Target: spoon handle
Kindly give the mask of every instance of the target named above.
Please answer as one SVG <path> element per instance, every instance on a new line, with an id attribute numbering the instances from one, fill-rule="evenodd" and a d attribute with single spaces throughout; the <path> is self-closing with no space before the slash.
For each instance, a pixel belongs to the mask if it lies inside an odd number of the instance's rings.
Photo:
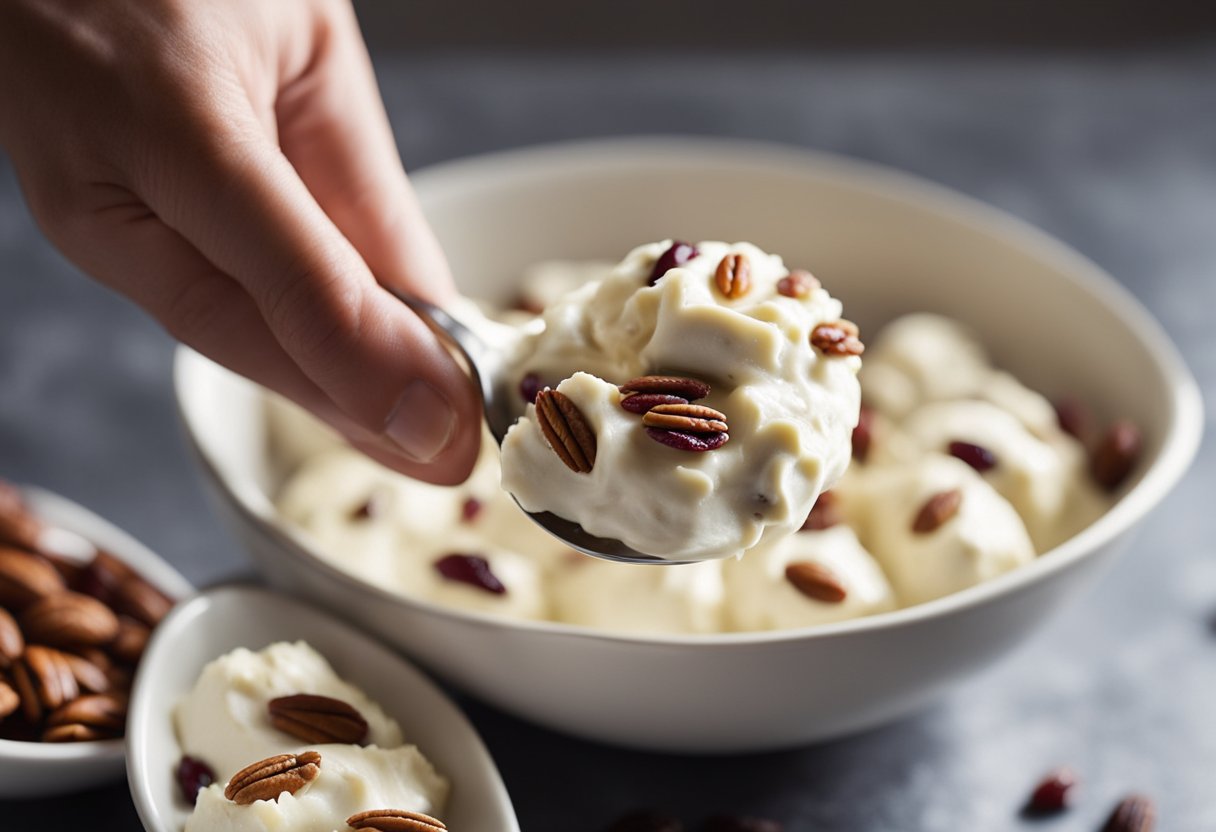
<path id="1" fill-rule="evenodd" d="M 502 363 L 502 356 L 485 340 L 442 308 L 415 295 L 386 286 L 388 291 L 410 308 L 440 339 L 443 343 L 456 351 L 462 357 L 481 396 L 483 408 L 487 415 L 490 429 L 500 443 L 510 423 L 511 417 L 498 418 L 497 412 L 502 404 L 496 392 L 497 370 Z"/>

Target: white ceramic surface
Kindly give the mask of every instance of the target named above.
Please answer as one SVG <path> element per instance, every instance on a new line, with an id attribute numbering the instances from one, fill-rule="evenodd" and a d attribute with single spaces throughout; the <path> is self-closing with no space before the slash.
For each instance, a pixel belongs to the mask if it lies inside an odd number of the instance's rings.
<path id="1" fill-rule="evenodd" d="M 914 608 L 810 630 L 694 637 L 620 637 L 551 623 L 510 623 L 393 596 L 324 564 L 278 523 L 271 502 L 281 466 L 268 457 L 259 390 L 187 350 L 177 356 L 176 381 L 181 413 L 221 513 L 243 541 L 270 582 L 337 610 L 484 700 L 545 725 L 602 741 L 670 751 L 740 751 L 791 746 L 863 729 L 909 712 L 1011 648 L 1075 595 L 1128 540 L 1128 534 L 1177 482 L 1195 454 L 1202 427 L 1202 406 L 1195 382 L 1162 330 L 1124 289 L 1073 250 L 1003 213 L 929 183 L 873 166 L 788 148 L 716 140 L 638 139 L 543 147 L 448 163 L 414 175 L 424 205 L 464 291 L 506 301 L 523 266 L 545 258 L 617 258 L 638 242 L 666 238 L 749 240 L 817 273 L 866 332 L 901 313 L 927 309 L 956 316 L 982 333 L 997 362 L 1049 396 L 1069 392 L 1093 404 L 1104 417 L 1131 417 L 1146 431 L 1145 459 L 1113 509 L 1085 532 L 1024 568 L 984 585 Z"/>
<path id="2" fill-rule="evenodd" d="M 453 784 L 444 819 L 451 829 L 463 832 L 518 832 L 519 828 L 507 791 L 483 743 L 462 713 L 423 673 L 364 634 L 304 604 L 257 588 L 233 586 L 208 590 L 178 607 L 159 627 L 148 648 L 133 689 L 128 734 L 128 777 L 133 800 L 148 832 L 181 832 L 190 809 L 180 798 L 173 772 L 182 754 L 173 728 L 172 711 L 179 698 L 189 691 L 206 663 L 240 646 L 258 650 L 274 642 L 304 640 L 329 660 L 338 675 L 366 692 L 400 723 L 407 742 L 414 743 Z"/>
<path id="3" fill-rule="evenodd" d="M 121 739 L 67 744 L 48 744 L 0 740 L 0 798 L 32 797 L 77 791 L 121 778 L 124 768 L 124 745 Z M 170 565 L 126 533 L 84 508 L 64 498 L 36 488 L 24 488 L 23 492 L 31 508 L 50 525 L 72 532 L 100 546 L 130 565 L 164 592 L 176 598 L 183 598 L 193 593 L 193 587 Z"/>

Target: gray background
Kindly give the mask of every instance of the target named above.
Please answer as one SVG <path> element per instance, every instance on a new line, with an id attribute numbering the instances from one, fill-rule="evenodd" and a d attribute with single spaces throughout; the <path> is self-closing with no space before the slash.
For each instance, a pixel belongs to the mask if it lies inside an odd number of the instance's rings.
<path id="1" fill-rule="evenodd" d="M 1015 51 L 913 50 L 627 53 L 609 47 L 579 54 L 447 49 L 408 54 L 384 44 L 376 53 L 379 76 L 404 156 L 411 167 L 480 151 L 572 137 L 641 133 L 691 133 L 754 137 L 843 152 L 919 173 L 1001 206 L 1069 242 L 1115 274 L 1166 324 L 1211 399 L 1216 388 L 1216 42 L 1197 38 L 1098 50 Z M 791 830 L 1011 830 L 1032 828 L 1017 811 L 1038 774 L 1058 763 L 1072 764 L 1086 781 L 1077 809 L 1035 828 L 1093 831 L 1119 796 L 1133 788 L 1157 797 L 1165 830 L 1216 830 L 1216 626 L 1216 562 L 1213 558 L 1213 450 L 1209 440 L 1185 482 L 1147 522 L 1132 552 L 1025 647 L 920 715 L 858 737 L 792 752 L 729 758 L 684 758 L 622 751 L 554 735 L 470 701 L 463 702 L 504 772 L 525 832 L 596 832 L 619 813 L 637 806 L 665 807 L 694 821 L 715 810 L 749 812 L 783 820 Z M 135 308 L 80 276 L 43 241 L 23 208 L 11 169 L 0 159 L 0 476 L 48 487 L 78 500 L 129 529 L 200 585 L 243 572 L 246 558 L 210 515 L 175 420 L 170 388 L 171 341 Z M 123 784 L 63 800 L 0 803 L 0 829 L 134 829 L 139 826 Z"/>

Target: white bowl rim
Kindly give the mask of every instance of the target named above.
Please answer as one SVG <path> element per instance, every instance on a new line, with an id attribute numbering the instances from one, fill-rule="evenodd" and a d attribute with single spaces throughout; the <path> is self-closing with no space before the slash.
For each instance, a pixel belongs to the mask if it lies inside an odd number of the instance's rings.
<path id="1" fill-rule="evenodd" d="M 342 583 L 391 601 L 480 627 L 528 630 L 548 636 L 566 636 L 659 648 L 675 645 L 693 649 L 753 648 L 885 630 L 961 612 L 1018 591 L 1085 558 L 1133 527 L 1159 504 L 1184 475 L 1197 454 L 1203 430 L 1203 405 L 1198 383 L 1162 327 L 1127 289 L 1091 260 L 1044 231 L 1000 209 L 945 186 L 887 166 L 815 150 L 765 141 L 679 136 L 636 136 L 542 144 L 453 159 L 411 173 L 416 185 L 438 176 L 448 177 L 447 188 L 484 182 L 488 175 L 525 177 L 524 164 L 540 162 L 549 170 L 611 164 L 703 165 L 707 162 L 734 167 L 798 167 L 821 178 L 884 198 L 915 204 L 960 225 L 1005 240 L 1059 266 L 1065 277 L 1141 337 L 1172 394 L 1160 449 L 1141 477 L 1096 522 L 1026 565 L 991 580 L 926 603 L 835 623 L 778 630 L 697 634 L 658 634 L 622 632 L 544 620 L 522 620 L 486 613 L 462 610 L 389 591 L 339 570 L 291 534 L 271 510 L 264 516 L 227 482 L 199 444 L 182 401 L 187 363 L 200 358 L 187 347 L 179 346 L 173 362 L 177 409 L 193 454 L 256 529 Z"/>
<path id="2" fill-rule="evenodd" d="M 171 564 L 114 524 L 81 505 L 63 496 L 39 487 L 23 485 L 19 489 L 38 509 L 40 513 L 51 515 L 54 523 L 95 541 L 75 528 L 78 524 L 102 528 L 111 542 L 105 545 L 118 557 L 129 564 L 128 553 L 134 550 L 137 554 L 137 561 L 145 559 L 159 562 L 173 586 L 160 588 L 171 592 L 181 601 L 194 594 L 194 588 Z M 0 739 L 0 758 L 11 760 L 24 760 L 39 764 L 82 761 L 121 760 L 125 753 L 125 738 L 70 743 L 47 743 Z M 74 519 L 68 522 L 63 519 L 65 513 Z M 138 567 L 138 562 L 130 564 Z"/>

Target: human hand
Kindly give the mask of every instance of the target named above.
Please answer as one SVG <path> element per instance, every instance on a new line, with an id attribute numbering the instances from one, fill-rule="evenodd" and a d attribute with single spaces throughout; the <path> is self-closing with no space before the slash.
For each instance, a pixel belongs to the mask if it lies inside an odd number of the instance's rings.
<path id="1" fill-rule="evenodd" d="M 33 215 L 52 242 L 83 270 L 143 306 L 183 343 L 312 410 L 369 455 L 409 475 L 437 483 L 461 482 L 473 465 L 480 439 L 480 411 L 474 387 L 424 324 L 380 286 L 394 284 L 442 305 L 455 295 L 445 260 L 422 215 L 400 162 L 353 12 L 346 0 L 105 0 L 0 0 L 0 143 L 8 150 Z"/>

